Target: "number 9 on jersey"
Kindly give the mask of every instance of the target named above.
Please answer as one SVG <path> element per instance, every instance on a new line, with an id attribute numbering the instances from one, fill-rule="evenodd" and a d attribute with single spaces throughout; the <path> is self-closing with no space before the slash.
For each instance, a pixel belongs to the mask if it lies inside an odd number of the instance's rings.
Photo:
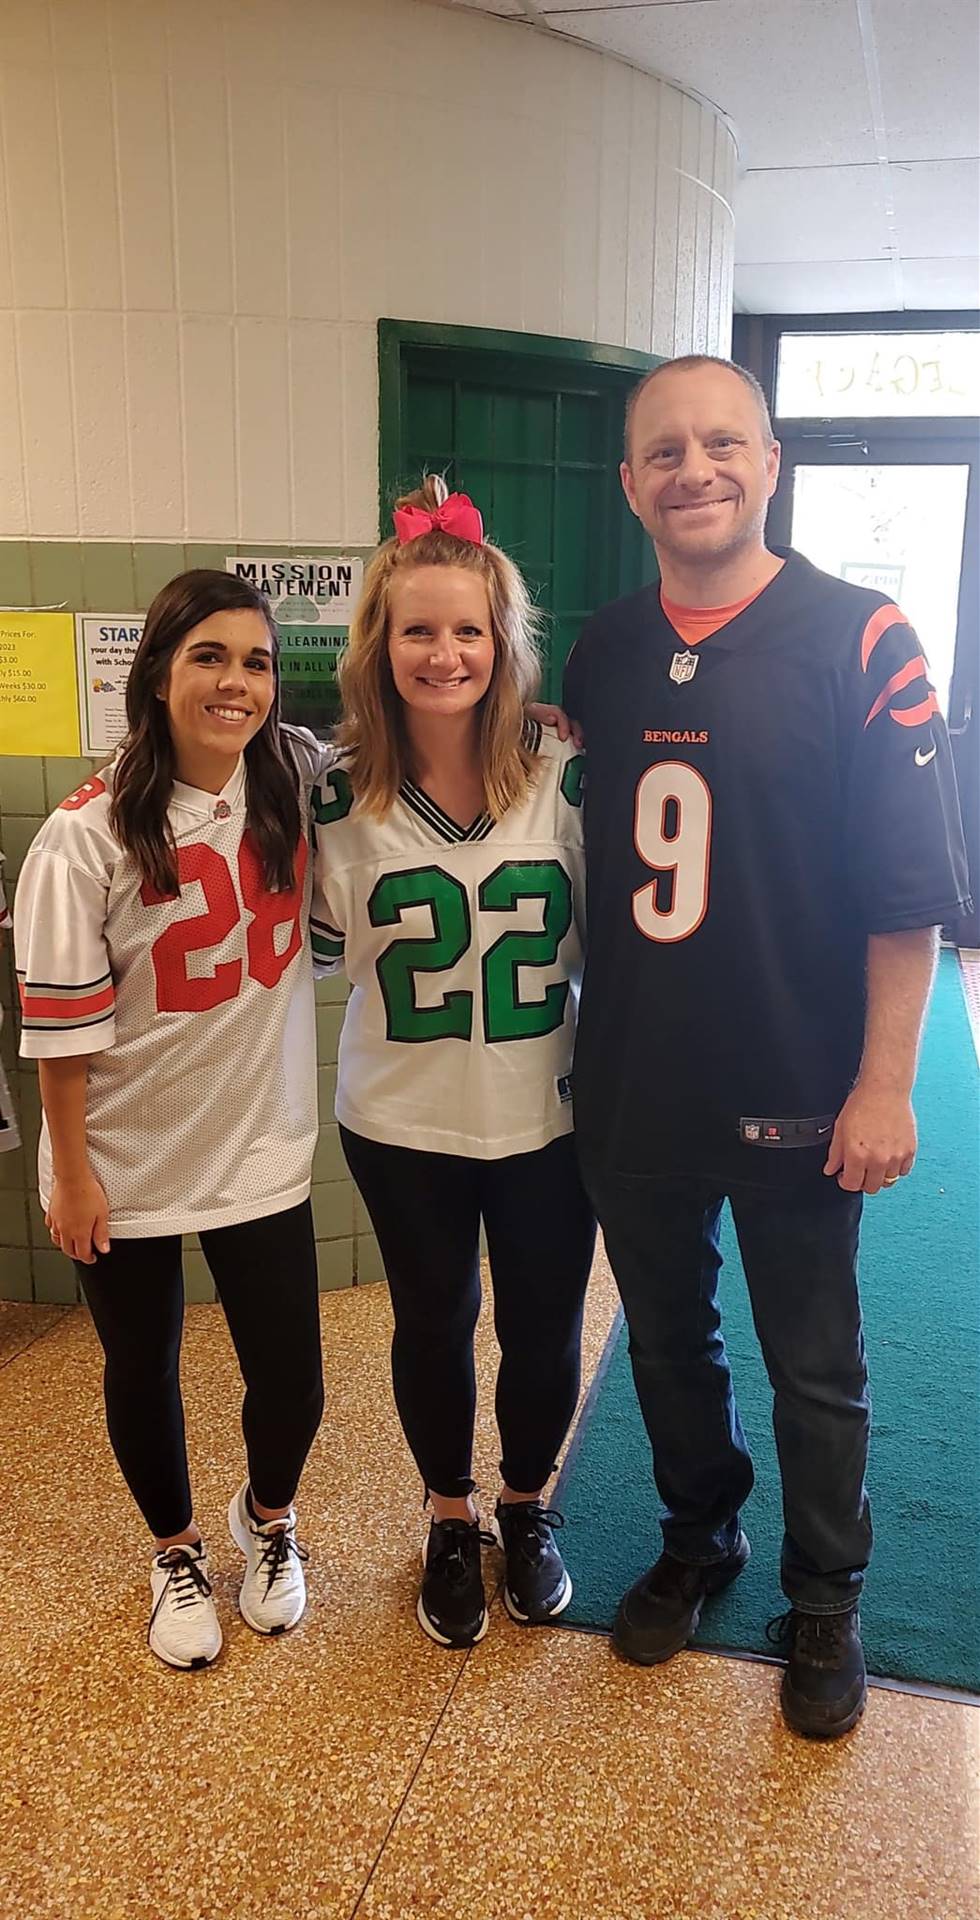
<path id="1" fill-rule="evenodd" d="M 684 940 L 696 930 L 705 916 L 708 900 L 712 809 L 711 792 L 699 771 L 684 762 L 663 762 L 647 769 L 636 786 L 634 844 L 641 859 L 658 877 L 633 893 L 633 917 L 638 930 L 647 938 L 664 944 Z"/>

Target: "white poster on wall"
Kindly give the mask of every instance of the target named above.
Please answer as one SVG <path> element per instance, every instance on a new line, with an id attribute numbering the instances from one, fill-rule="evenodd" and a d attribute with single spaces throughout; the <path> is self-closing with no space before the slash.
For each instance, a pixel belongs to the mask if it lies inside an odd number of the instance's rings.
<path id="1" fill-rule="evenodd" d="M 353 556 L 227 556 L 226 571 L 247 579 L 268 597 L 272 612 L 279 626 L 308 628 L 316 626 L 343 628 L 348 627 L 361 590 L 363 575 L 363 560 Z"/>
<path id="2" fill-rule="evenodd" d="M 97 755 L 111 751 L 124 737 L 126 730 L 125 694 L 129 673 L 145 623 L 145 614 L 78 614 L 75 619 L 80 715 L 81 750 L 84 755 Z"/>

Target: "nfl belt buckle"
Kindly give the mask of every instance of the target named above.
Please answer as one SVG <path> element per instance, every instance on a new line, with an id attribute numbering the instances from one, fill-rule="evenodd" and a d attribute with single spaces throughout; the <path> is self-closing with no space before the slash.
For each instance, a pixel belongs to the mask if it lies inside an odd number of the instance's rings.
<path id="1" fill-rule="evenodd" d="M 698 655 L 686 649 L 686 651 L 674 653 L 669 670 L 669 677 L 675 684 L 682 685 L 692 680 L 697 669 L 698 663 Z"/>

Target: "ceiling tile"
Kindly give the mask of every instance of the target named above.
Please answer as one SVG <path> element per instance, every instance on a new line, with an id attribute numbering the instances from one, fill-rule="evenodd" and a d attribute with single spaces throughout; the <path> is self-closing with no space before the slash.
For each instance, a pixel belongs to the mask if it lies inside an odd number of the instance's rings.
<path id="1" fill-rule="evenodd" d="M 521 17 L 526 12 L 521 0 L 448 0 L 449 5 L 469 8 L 504 17 Z M 446 4 L 446 0 L 442 0 L 442 4 Z"/>
<path id="2" fill-rule="evenodd" d="M 974 0 L 892 0 L 873 0 L 872 15 L 875 48 L 881 80 L 888 156 L 890 160 L 961 158 L 976 155 L 980 122 L 980 10 Z"/>
<path id="3" fill-rule="evenodd" d="M 977 309 L 980 305 L 980 257 L 958 259 L 920 258 L 902 261 L 902 281 L 905 305 L 911 309 L 920 308 Z"/>
<path id="4" fill-rule="evenodd" d="M 738 181 L 735 197 L 736 263 L 774 264 L 783 261 L 875 260 L 885 255 L 891 235 L 886 221 L 881 176 L 877 166 L 785 170 L 748 174 Z"/>
<path id="5" fill-rule="evenodd" d="M 576 12 L 613 13 L 619 11 L 638 11 L 645 7 L 686 5 L 692 7 L 717 5 L 717 0 L 638 0 L 620 0 L 565 0 L 563 5 L 560 0 L 537 0 L 536 10 L 548 17 L 564 12 Z M 488 4 L 492 4 L 494 0 L 488 0 Z"/>
<path id="6" fill-rule="evenodd" d="M 839 313 L 894 310 L 898 305 L 892 268 L 884 262 L 832 262 L 778 265 L 749 265 L 735 269 L 735 309 L 755 313 Z"/>
<path id="7" fill-rule="evenodd" d="M 551 13 L 548 22 L 703 94 L 733 119 L 738 137 L 741 163 L 747 167 L 852 162 L 875 159 L 870 109 L 854 0 L 759 0 L 749 7 L 744 0 L 688 0 L 676 6 L 646 5 L 625 9 Z"/>
<path id="8" fill-rule="evenodd" d="M 740 174 L 736 194 L 736 299 L 743 310 L 806 312 L 974 305 L 978 297 L 976 252 L 980 202 L 976 157 L 980 122 L 980 12 L 971 0 L 778 0 L 544 0 L 533 0 L 533 10 L 551 29 L 674 81 L 717 105 L 730 117 L 738 136 Z M 880 80 L 887 173 L 879 168 L 867 60 Z M 447 0 L 451 4 L 527 21 L 523 0 Z"/>
<path id="9" fill-rule="evenodd" d="M 906 254 L 928 256 L 975 253 L 980 229 L 980 179 L 975 163 L 951 160 L 889 168 L 901 252 Z"/>

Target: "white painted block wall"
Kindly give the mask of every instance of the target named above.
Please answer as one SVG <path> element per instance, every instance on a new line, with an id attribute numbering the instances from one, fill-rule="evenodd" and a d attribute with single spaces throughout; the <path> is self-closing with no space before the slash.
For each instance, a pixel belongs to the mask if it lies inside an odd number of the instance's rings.
<path id="1" fill-rule="evenodd" d="M 0 539 L 166 540 L 370 544 L 377 536 L 377 318 L 384 316 L 560 335 L 661 353 L 728 350 L 732 308 L 734 140 L 721 118 L 671 85 L 543 33 L 417 0 L 3 0 L 0 57 Z"/>

